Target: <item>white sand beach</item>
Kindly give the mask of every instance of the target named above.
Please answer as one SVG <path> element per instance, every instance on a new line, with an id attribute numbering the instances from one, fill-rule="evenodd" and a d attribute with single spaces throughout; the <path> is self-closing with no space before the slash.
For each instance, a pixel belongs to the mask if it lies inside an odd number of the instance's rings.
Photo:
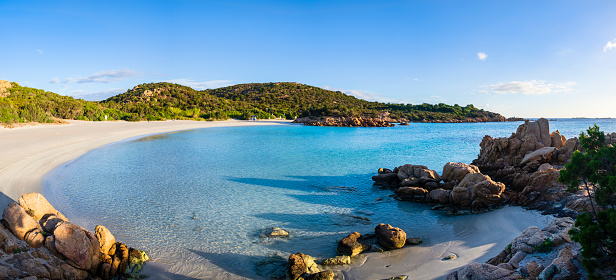
<path id="1" fill-rule="evenodd" d="M 151 122 L 99 122 L 71 121 L 65 125 L 43 125 L 14 128 L 0 128 L 0 198 L 0 205 L 3 209 L 7 204 L 18 199 L 22 194 L 30 192 L 42 192 L 42 177 L 54 168 L 91 150 L 110 143 L 133 137 L 161 133 L 200 128 L 263 125 L 282 125 L 290 121 L 263 121 L 255 122 L 230 120 L 217 122 L 177 121 Z M 424 244 L 386 253 L 372 253 L 364 254 L 355 260 L 353 265 L 337 270 L 344 275 L 344 279 L 385 279 L 398 275 L 407 275 L 412 279 L 440 279 L 455 269 L 473 261 L 484 262 L 494 256 L 525 229 L 530 222 L 542 228 L 551 218 L 517 207 L 506 208 L 484 214 L 453 217 L 444 217 L 438 222 L 453 227 L 454 235 L 442 236 L 437 233 L 433 236 L 424 237 Z M 163 272 L 153 265 L 145 271 L 162 272 L 158 275 L 152 275 L 154 279 L 168 279 Z M 459 258 L 445 261 L 441 258 L 455 253 Z"/>
<path id="2" fill-rule="evenodd" d="M 127 122 L 123 121 L 105 122 L 96 122 L 68 120 L 69 124 L 57 125 L 41 125 L 12 128 L 0 128 L 0 204 L 1 210 L 11 202 L 16 200 L 23 194 L 31 192 L 42 192 L 41 180 L 44 175 L 56 167 L 89 151 L 107 144 L 138 136 L 201 128 L 264 125 L 277 125 L 291 123 L 283 120 L 254 122 L 234 120 L 224 121 L 183 121 Z"/>

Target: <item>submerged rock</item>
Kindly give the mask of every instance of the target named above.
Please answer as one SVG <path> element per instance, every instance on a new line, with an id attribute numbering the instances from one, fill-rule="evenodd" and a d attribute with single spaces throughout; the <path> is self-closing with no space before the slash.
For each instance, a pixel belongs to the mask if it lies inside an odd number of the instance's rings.
<path id="1" fill-rule="evenodd" d="M 272 228 L 268 228 L 262 231 L 259 235 L 261 238 L 276 237 L 289 237 L 289 233 L 286 231 L 280 228 L 276 227 L 270 227 Z"/>
<path id="2" fill-rule="evenodd" d="M 346 255 L 342 256 L 337 256 L 333 258 L 329 258 L 322 261 L 321 264 L 324 265 L 338 265 L 349 264 L 351 263 L 351 259 L 350 256 Z"/>
<path id="3" fill-rule="evenodd" d="M 369 245 L 364 244 L 358 240 L 361 238 L 361 234 L 357 232 L 353 232 L 346 237 L 339 241 L 338 245 L 336 250 L 338 254 L 344 255 L 352 257 L 357 255 L 369 248 Z"/>

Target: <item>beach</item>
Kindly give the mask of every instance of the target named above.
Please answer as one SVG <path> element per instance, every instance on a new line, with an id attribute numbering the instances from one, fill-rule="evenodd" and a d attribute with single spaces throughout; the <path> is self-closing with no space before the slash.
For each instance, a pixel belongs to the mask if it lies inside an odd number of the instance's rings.
<path id="1" fill-rule="evenodd" d="M 0 204 L 3 208 L 23 194 L 30 192 L 42 192 L 42 180 L 44 175 L 60 165 L 75 159 L 93 149 L 118 141 L 147 135 L 202 128 L 262 125 L 283 125 L 290 121 L 261 121 L 255 122 L 231 120 L 216 122 L 176 121 L 152 122 L 100 122 L 70 121 L 64 125 L 44 125 L 21 127 L 12 129 L 0 128 L 0 148 L 3 159 L 0 163 Z M 525 229 L 530 221 L 541 228 L 549 221 L 550 217 L 518 207 L 506 207 L 506 208 L 478 215 L 450 216 L 443 216 L 438 219 L 438 223 L 452 228 L 453 234 L 442 235 L 438 233 L 433 236 L 421 236 L 425 242 L 421 245 L 383 253 L 367 253 L 357 257 L 352 265 L 334 268 L 336 272 L 344 275 L 344 279 L 374 279 L 387 278 L 399 275 L 407 275 L 413 279 L 436 279 L 443 278 L 451 271 L 473 261 L 485 262 L 500 251 Z M 154 261 L 153 265 L 145 268 L 146 274 L 151 273 L 152 279 L 165 279 L 176 278 L 160 270 L 162 266 Z M 457 255 L 454 260 L 442 260 L 449 255 Z"/>
<path id="2" fill-rule="evenodd" d="M 0 128 L 0 154 L 2 158 L 0 162 L 0 205 L 2 209 L 11 202 L 16 201 L 21 195 L 31 192 L 37 192 L 42 193 L 42 177 L 47 173 L 62 164 L 76 158 L 93 149 L 115 142 L 129 138 L 147 135 L 202 128 L 263 125 L 277 125 L 290 123 L 290 121 L 279 120 L 273 121 L 258 121 L 254 122 L 237 120 L 219 121 L 190 121 L 178 120 L 147 122 L 127 122 L 123 121 L 99 122 L 67 120 L 68 124 L 26 126 L 14 128 Z"/>

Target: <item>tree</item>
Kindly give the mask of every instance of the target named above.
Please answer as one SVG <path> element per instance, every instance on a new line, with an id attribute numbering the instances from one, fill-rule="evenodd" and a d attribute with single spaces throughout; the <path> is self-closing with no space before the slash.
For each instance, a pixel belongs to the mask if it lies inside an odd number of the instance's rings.
<path id="1" fill-rule="evenodd" d="M 605 144 L 605 135 L 596 124 L 587 130 L 588 134 L 581 132 L 580 137 L 580 144 L 584 152 L 577 151 L 572 155 L 571 160 L 560 173 L 559 181 L 568 184 L 568 192 L 576 192 L 583 188 L 590 201 L 591 211 L 579 215 L 576 220 L 575 228 L 570 231 L 573 240 L 580 243 L 582 247 L 581 255 L 583 264 L 592 279 L 601 279 L 603 274 L 607 273 L 612 274 L 615 268 L 616 252 L 616 147 Z"/>

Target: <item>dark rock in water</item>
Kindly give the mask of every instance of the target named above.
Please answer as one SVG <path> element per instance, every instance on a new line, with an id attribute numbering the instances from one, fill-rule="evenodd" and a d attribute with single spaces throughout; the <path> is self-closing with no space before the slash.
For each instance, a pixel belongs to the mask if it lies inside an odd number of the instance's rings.
<path id="1" fill-rule="evenodd" d="M 369 245 L 364 244 L 359 241 L 361 234 L 357 232 L 350 233 L 351 234 L 339 241 L 338 245 L 336 250 L 338 254 L 350 256 L 352 257 L 357 255 L 369 248 Z"/>
<path id="2" fill-rule="evenodd" d="M 289 233 L 286 231 L 280 228 L 276 227 L 270 227 L 272 228 L 268 228 L 262 231 L 259 235 L 261 238 L 274 237 L 289 237 Z"/>
<path id="3" fill-rule="evenodd" d="M 406 239 L 406 233 L 402 229 L 393 227 L 388 224 L 380 224 L 375 228 L 375 232 L 378 241 L 380 245 L 387 249 L 396 249 L 401 248 L 405 245 Z"/>
<path id="4" fill-rule="evenodd" d="M 447 256 L 446 256 L 441 260 L 449 260 L 456 259 L 458 256 L 456 254 L 452 254 Z"/>
<path id="5" fill-rule="evenodd" d="M 401 275 L 397 276 L 389 278 L 389 280 L 404 280 L 408 279 L 408 276 L 406 275 Z"/>
<path id="6" fill-rule="evenodd" d="M 397 174 L 398 173 L 387 173 L 376 175 L 372 177 L 372 180 L 375 181 L 375 184 L 378 185 L 385 187 L 394 188 L 398 187 L 400 185 L 400 181 Z"/>
<path id="7" fill-rule="evenodd" d="M 266 278 L 273 279 L 286 279 L 286 272 L 287 260 L 280 256 L 276 255 L 265 259 L 261 260 L 256 263 L 256 270 L 258 275 Z"/>

